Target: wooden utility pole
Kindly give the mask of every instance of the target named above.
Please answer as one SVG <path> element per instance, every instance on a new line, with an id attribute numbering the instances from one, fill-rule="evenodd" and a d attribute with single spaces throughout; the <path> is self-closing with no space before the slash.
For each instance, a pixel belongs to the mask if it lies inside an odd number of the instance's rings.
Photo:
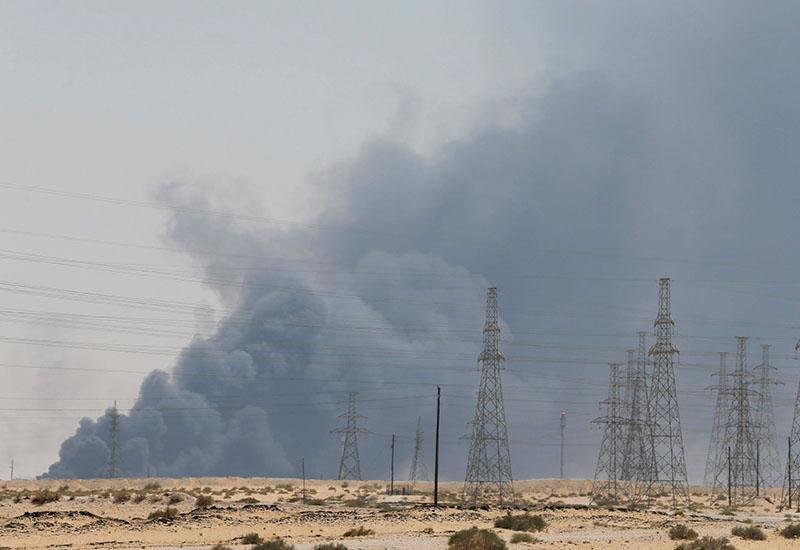
<path id="1" fill-rule="evenodd" d="M 436 424 L 435 447 L 435 459 L 434 482 L 434 504 L 438 506 L 438 488 L 439 466 L 439 447 L 440 425 L 440 404 L 441 390 L 440 386 L 437 386 L 437 403 Z"/>
<path id="2" fill-rule="evenodd" d="M 395 440 L 395 434 L 392 434 L 391 453 L 391 473 L 390 490 L 390 494 L 393 495 L 394 493 L 394 462 Z"/>

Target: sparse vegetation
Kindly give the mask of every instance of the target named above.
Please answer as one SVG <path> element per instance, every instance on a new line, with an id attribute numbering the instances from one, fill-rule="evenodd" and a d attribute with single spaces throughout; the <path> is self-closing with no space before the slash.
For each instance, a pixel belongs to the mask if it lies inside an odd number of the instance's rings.
<path id="1" fill-rule="evenodd" d="M 509 511 L 507 515 L 497 519 L 494 523 L 494 527 L 518 531 L 542 531 L 546 526 L 546 522 L 540 515 L 530 515 L 529 513 L 512 515 Z"/>
<path id="2" fill-rule="evenodd" d="M 676 524 L 669 529 L 668 534 L 671 540 L 693 540 L 698 537 L 698 533 L 692 529 L 683 524 Z"/>
<path id="3" fill-rule="evenodd" d="M 147 520 L 155 520 L 168 519 L 176 517 L 179 515 L 178 509 L 173 507 L 168 507 L 162 510 L 157 510 L 149 514 Z"/>
<path id="4" fill-rule="evenodd" d="M 350 529 L 343 534 L 344 537 L 354 537 L 365 536 L 374 534 L 374 530 L 361 526 Z"/>
<path id="5" fill-rule="evenodd" d="M 434 533 L 434 529 L 431 527 L 427 527 L 423 529 L 422 528 L 422 533 L 428 534 L 432 534 Z"/>
<path id="6" fill-rule="evenodd" d="M 215 501 L 213 497 L 209 495 L 201 495 L 196 498 L 195 502 L 195 506 L 199 508 L 207 508 L 213 505 Z"/>
<path id="7" fill-rule="evenodd" d="M 540 540 L 528 533 L 518 532 L 513 534 L 510 540 L 512 544 L 525 542 L 526 543 L 534 543 Z"/>
<path id="8" fill-rule="evenodd" d="M 459 531 L 450 537 L 448 543 L 448 550 L 506 550 L 506 544 L 498 535 L 490 530 L 474 527 L 470 529 Z"/>
<path id="9" fill-rule="evenodd" d="M 340 543 L 325 543 L 314 546 L 314 550 L 348 550 L 347 546 Z"/>
<path id="10" fill-rule="evenodd" d="M 184 501 L 186 499 L 180 494 L 174 493 L 169 496 L 168 500 L 168 504 L 176 504 Z"/>
<path id="11" fill-rule="evenodd" d="M 152 482 L 145 485 L 144 488 L 145 491 L 153 491 L 161 489 L 161 485 L 156 482 Z"/>
<path id="12" fill-rule="evenodd" d="M 243 544 L 259 544 L 265 541 L 258 533 L 249 533 L 240 538 L 242 543 Z"/>
<path id="13" fill-rule="evenodd" d="M 288 543 L 280 538 L 276 538 L 270 540 L 264 541 L 254 546 L 253 546 L 252 550 L 294 550 L 294 545 Z"/>
<path id="14" fill-rule="evenodd" d="M 780 535 L 788 539 L 795 539 L 800 538 L 800 524 L 790 524 L 785 527 L 780 531 Z"/>
<path id="15" fill-rule="evenodd" d="M 716 538 L 707 536 L 691 542 L 682 543 L 676 546 L 675 550 L 736 550 L 735 546 L 729 543 L 728 539 L 723 537 Z"/>
<path id="16" fill-rule="evenodd" d="M 54 502 L 59 501 L 61 497 L 60 493 L 52 491 L 48 489 L 44 489 L 32 495 L 30 501 L 35 505 L 40 506 L 50 502 Z"/>
<path id="17" fill-rule="evenodd" d="M 756 526 L 752 526 L 744 527 L 737 526 L 732 529 L 731 534 L 747 540 L 758 540 L 756 541 L 766 540 L 766 535 L 760 528 Z"/>
<path id="18" fill-rule="evenodd" d="M 259 501 L 255 498 L 251 497 L 248 497 L 238 500 L 239 503 L 248 504 L 257 504 Z"/>
<path id="19" fill-rule="evenodd" d="M 232 550 L 231 548 L 221 543 L 216 543 L 218 544 L 213 545 L 210 550 Z"/>
<path id="20" fill-rule="evenodd" d="M 131 498 L 131 494 L 127 491 L 121 491 L 114 494 L 113 499 L 114 504 L 122 504 L 128 502 Z"/>

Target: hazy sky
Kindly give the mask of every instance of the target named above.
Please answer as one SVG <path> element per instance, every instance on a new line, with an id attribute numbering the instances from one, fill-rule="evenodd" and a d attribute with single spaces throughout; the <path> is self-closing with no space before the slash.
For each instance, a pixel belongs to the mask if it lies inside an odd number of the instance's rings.
<path id="1" fill-rule="evenodd" d="M 137 404 L 145 416 L 130 424 L 128 474 L 139 474 L 145 445 L 153 468 L 176 473 L 295 474 L 302 453 L 315 475 L 334 476 L 338 441 L 331 435 L 350 389 L 360 389 L 371 437 L 362 439 L 365 476 L 386 477 L 389 433 L 397 432 L 406 466 L 417 415 L 430 413 L 435 383 L 446 383 L 446 478 L 463 477 L 474 395 L 485 286 L 500 287 L 512 464 L 516 477 L 557 476 L 557 415 L 568 410 L 568 475 L 592 476 L 600 434 L 588 428 L 605 391 L 608 361 L 623 361 L 639 330 L 652 330 L 659 277 L 671 275 L 681 364 L 677 371 L 691 481 L 702 477 L 714 396 L 697 390 L 711 384 L 718 351 L 734 351 L 736 335 L 751 336 L 749 364 L 757 366 L 761 344 L 770 344 L 783 386 L 776 388 L 778 435 L 788 436 L 797 377 L 793 346 L 800 336 L 795 255 L 799 128 L 797 7 L 794 3 L 678 2 L 660 5 L 637 2 L 406 2 L 401 5 L 361 2 L 0 2 L 0 365 L 0 469 L 15 458 L 17 475 L 33 477 L 47 471 L 82 417 L 98 418 L 114 399 L 126 413 Z M 219 438 L 195 449 L 190 435 L 179 443 L 187 456 L 167 452 L 171 413 L 180 408 Z M 103 453 L 103 423 L 85 425 L 64 463 Z M 252 462 L 230 463 L 234 428 L 264 439 Z M 195 358 L 209 349 L 226 357 L 202 367 L 218 378 L 198 376 Z M 148 378 L 148 371 L 178 367 L 180 376 Z M 291 441 L 300 429 L 314 432 L 314 441 Z M 236 212 L 232 219 L 208 212 Z"/>

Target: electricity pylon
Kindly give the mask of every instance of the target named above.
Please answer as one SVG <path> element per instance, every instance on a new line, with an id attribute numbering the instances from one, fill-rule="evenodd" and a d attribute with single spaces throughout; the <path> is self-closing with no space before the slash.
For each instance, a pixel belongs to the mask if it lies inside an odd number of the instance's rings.
<path id="1" fill-rule="evenodd" d="M 653 442 L 651 437 L 652 423 L 649 413 L 648 405 L 646 332 L 638 332 L 639 339 L 637 357 L 628 406 L 629 416 L 627 417 L 625 447 L 623 462 L 624 479 L 630 482 L 626 486 L 630 502 L 636 504 L 649 499 L 648 491 L 650 487 L 650 483 L 655 477 L 655 460 Z"/>
<path id="2" fill-rule="evenodd" d="M 720 366 L 718 371 L 711 376 L 717 376 L 717 384 L 710 386 L 706 390 L 716 390 L 716 398 L 715 413 L 709 445 L 704 476 L 704 485 L 712 487 L 712 493 L 715 497 L 722 492 L 727 484 L 727 469 L 728 456 L 726 444 L 729 438 L 727 432 L 728 420 L 730 413 L 730 389 L 726 364 L 727 352 L 720 352 Z"/>
<path id="3" fill-rule="evenodd" d="M 109 414 L 109 425 L 110 439 L 108 461 L 108 474 L 109 478 L 113 478 L 117 477 L 118 471 L 118 443 L 119 421 L 120 416 L 118 412 L 116 401 L 114 401 L 114 405 Z"/>
<path id="4" fill-rule="evenodd" d="M 341 418 L 346 418 L 346 427 L 332 430 L 331 433 L 339 434 L 343 434 L 342 452 L 339 470 L 338 479 L 343 480 L 347 479 L 354 480 L 361 480 L 361 474 L 357 440 L 357 433 L 366 434 L 370 432 L 357 427 L 357 418 L 365 419 L 366 417 L 357 414 L 356 409 L 356 398 L 357 392 L 349 392 L 348 405 L 348 412 L 338 416 Z"/>
<path id="5" fill-rule="evenodd" d="M 759 485 L 763 487 L 777 487 L 781 480 L 781 462 L 777 444 L 773 402 L 772 397 L 772 386 L 784 384 L 771 376 L 778 370 L 769 364 L 769 345 L 762 345 L 762 363 L 754 370 L 758 371 L 758 392 L 755 419 L 756 438 L 759 444 L 758 453 L 758 465 Z"/>
<path id="6" fill-rule="evenodd" d="M 484 339 L 484 349 L 477 359 L 481 366 L 481 375 L 477 403 L 472 428 L 471 443 L 462 500 L 474 504 L 489 498 L 497 498 L 501 503 L 513 496 L 513 484 L 501 379 L 501 363 L 505 358 L 499 350 L 500 327 L 498 322 L 497 289 L 491 286 L 487 292 L 486 323 L 483 331 Z"/>
<path id="7" fill-rule="evenodd" d="M 428 473 L 425 465 L 423 445 L 423 431 L 421 421 L 421 417 L 419 417 L 416 433 L 416 439 L 415 452 L 410 471 L 409 478 L 409 482 L 420 481 L 428 481 Z"/>
<path id="8" fill-rule="evenodd" d="M 631 478 L 628 442 L 629 443 L 630 421 L 633 402 L 634 384 L 637 368 L 635 360 L 635 356 L 636 350 L 627 350 L 627 363 L 625 369 L 623 370 L 621 400 L 620 405 L 619 416 L 626 420 L 623 424 L 622 428 L 623 432 L 622 437 L 623 443 L 622 458 L 622 462 L 620 466 L 620 479 L 628 481 Z"/>
<path id="9" fill-rule="evenodd" d="M 620 363 L 609 363 L 610 369 L 610 374 L 608 398 L 600 404 L 605 405 L 606 415 L 595 419 L 591 423 L 604 424 L 604 432 L 594 478 L 592 490 L 592 502 L 608 501 L 618 503 L 623 493 L 622 483 L 620 476 L 623 459 L 625 418 L 621 416 L 622 403 L 620 398 L 619 371 Z"/>
<path id="10" fill-rule="evenodd" d="M 789 446 L 789 455 L 785 472 L 781 502 L 782 505 L 788 505 L 790 502 L 794 504 L 800 504 L 800 474 L 800 383 L 797 392 L 794 410 L 792 426 L 788 442 Z M 800 346 L 800 341 L 795 348 L 796 353 Z"/>
<path id="11" fill-rule="evenodd" d="M 756 453 L 756 432 L 752 417 L 751 402 L 753 395 L 752 385 L 754 381 L 746 366 L 746 337 L 737 337 L 737 360 L 736 369 L 731 373 L 730 408 L 726 432 L 728 437 L 725 445 L 729 450 L 729 478 L 728 482 L 732 505 L 741 505 L 750 502 L 756 495 L 757 476 Z"/>
<path id="12" fill-rule="evenodd" d="M 655 458 L 655 471 L 647 494 L 651 499 L 665 492 L 670 495 L 673 508 L 689 504 L 690 500 L 674 373 L 674 357 L 679 351 L 671 340 L 674 329 L 674 322 L 671 317 L 670 278 L 662 278 L 659 282 L 659 295 L 658 314 L 655 322 L 656 342 L 649 353 L 653 358 L 653 368 L 648 407 L 651 418 L 651 435 Z"/>

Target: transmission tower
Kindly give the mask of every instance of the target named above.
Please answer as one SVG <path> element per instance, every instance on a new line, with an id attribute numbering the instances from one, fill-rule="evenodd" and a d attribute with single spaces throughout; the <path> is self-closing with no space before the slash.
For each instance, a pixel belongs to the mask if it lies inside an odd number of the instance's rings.
<path id="1" fill-rule="evenodd" d="M 110 479 L 117 477 L 118 469 L 118 456 L 117 449 L 119 426 L 119 415 L 116 402 L 116 400 L 110 414 L 109 428 L 110 434 L 109 465 L 108 471 Z"/>
<path id="2" fill-rule="evenodd" d="M 727 435 L 726 448 L 730 448 L 729 471 L 729 484 L 732 505 L 740 505 L 749 502 L 755 497 L 758 471 L 756 461 L 756 431 L 752 416 L 751 401 L 753 394 L 752 385 L 754 380 L 746 366 L 746 337 L 737 337 L 737 353 L 736 368 L 731 374 L 730 407 L 726 431 Z"/>
<path id="3" fill-rule="evenodd" d="M 628 481 L 630 478 L 630 460 L 628 460 L 629 453 L 628 445 L 630 426 L 629 421 L 631 417 L 632 405 L 632 401 L 634 390 L 634 382 L 636 375 L 637 367 L 635 361 L 635 356 L 636 350 L 627 350 L 627 363 L 623 373 L 621 397 L 619 416 L 627 420 L 623 424 L 623 433 L 622 437 L 623 441 L 622 460 L 620 468 L 620 479 Z"/>
<path id="4" fill-rule="evenodd" d="M 416 434 L 416 439 L 415 452 L 410 471 L 409 478 L 409 482 L 420 481 L 428 481 L 429 478 L 424 459 L 423 440 L 423 432 L 421 420 L 419 416 Z"/>
<path id="5" fill-rule="evenodd" d="M 346 419 L 346 426 L 331 431 L 331 433 L 339 434 L 343 435 L 342 451 L 338 477 L 339 480 L 361 480 L 361 474 L 357 440 L 357 433 L 366 434 L 370 432 L 357 427 L 357 418 L 365 419 L 366 417 L 357 414 L 356 409 L 356 398 L 357 392 L 349 392 L 348 407 L 348 412 L 338 416 Z"/>
<path id="6" fill-rule="evenodd" d="M 649 353 L 653 358 L 653 371 L 648 404 L 652 424 L 651 435 L 655 458 L 655 471 L 647 495 L 651 498 L 666 491 L 670 495 L 673 508 L 683 505 L 688 505 L 690 500 L 674 373 L 674 355 L 680 352 L 671 341 L 674 325 L 671 314 L 670 278 L 661 278 L 659 284 L 659 295 L 658 314 L 655 322 L 656 342 Z"/>
<path id="7" fill-rule="evenodd" d="M 794 410 L 792 426 L 788 442 L 789 446 L 789 456 L 785 473 L 781 501 L 782 505 L 786 505 L 790 502 L 795 503 L 800 503 L 800 484 L 798 481 L 800 478 L 800 383 L 798 387 Z M 795 349 L 796 353 L 800 346 L 799 341 Z"/>
<path id="8" fill-rule="evenodd" d="M 500 328 L 498 322 L 497 289 L 491 286 L 487 292 L 486 323 L 483 331 L 484 339 L 484 349 L 477 359 L 481 366 L 481 375 L 477 403 L 472 428 L 471 442 L 463 494 L 463 500 L 474 504 L 487 498 L 496 497 L 501 503 L 513 496 L 513 484 L 501 379 L 501 362 L 505 359 L 499 348 Z"/>
<path id="9" fill-rule="evenodd" d="M 623 460 L 623 479 L 630 482 L 627 486 L 629 500 L 633 503 L 638 503 L 649 498 L 648 492 L 650 487 L 650 483 L 655 477 L 655 460 L 653 442 L 651 437 L 652 423 L 650 418 L 648 405 L 646 332 L 638 332 L 638 347 L 635 370 L 631 381 L 630 396 L 628 400 L 628 412 L 626 428 L 625 450 Z"/>
<path id="10" fill-rule="evenodd" d="M 769 364 L 769 345 L 762 345 L 762 362 L 756 369 L 758 373 L 758 392 L 755 419 L 756 437 L 759 445 L 758 454 L 759 461 L 758 465 L 759 485 L 765 487 L 777 487 L 781 480 L 781 463 L 777 443 L 772 392 L 772 385 L 780 385 L 784 383 L 771 376 L 778 370 Z"/>
<path id="11" fill-rule="evenodd" d="M 726 445 L 729 438 L 727 431 L 728 419 L 730 415 L 730 389 L 726 364 L 727 352 L 720 352 L 720 366 L 718 371 L 711 376 L 717 376 L 717 384 L 705 389 L 716 391 L 716 400 L 715 413 L 709 445 L 704 476 L 704 485 L 712 487 L 712 493 L 715 497 L 722 492 L 727 484 L 728 470 L 727 466 L 728 454 Z"/>
<path id="12" fill-rule="evenodd" d="M 560 418 L 560 479 L 564 479 L 564 439 L 566 423 L 566 412 L 562 412 Z"/>
<path id="13" fill-rule="evenodd" d="M 608 398 L 600 404 L 606 407 L 606 415 L 596 419 L 591 422 L 605 426 L 592 489 L 592 500 L 596 502 L 607 501 L 618 502 L 623 493 L 623 489 L 620 477 L 624 444 L 624 426 L 627 420 L 620 415 L 622 407 L 620 396 L 619 371 L 620 363 L 609 363 L 610 369 L 610 376 Z"/>

